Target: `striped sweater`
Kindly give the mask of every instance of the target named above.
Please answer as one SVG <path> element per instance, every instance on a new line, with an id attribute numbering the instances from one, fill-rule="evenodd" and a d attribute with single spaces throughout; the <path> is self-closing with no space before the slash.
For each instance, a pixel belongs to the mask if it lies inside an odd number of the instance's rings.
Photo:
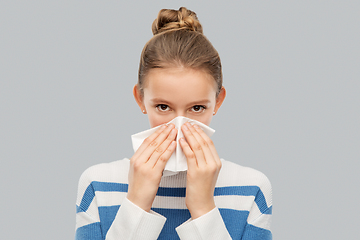
<path id="1" fill-rule="evenodd" d="M 146 212 L 131 202 L 126 198 L 128 186 L 129 159 L 125 159 L 114 162 L 99 164 L 87 169 L 80 178 L 76 206 L 77 210 L 76 219 L 76 240 L 120 240 L 139 239 L 143 240 L 152 239 L 211 239 L 265 240 L 272 239 L 270 224 L 272 209 L 272 196 L 270 182 L 264 174 L 251 168 L 243 167 L 231 162 L 222 160 L 222 167 L 217 180 L 214 196 L 216 208 L 204 215 L 193 220 L 185 204 L 186 172 L 181 172 L 175 175 L 162 177 L 161 182 L 150 212 Z"/>

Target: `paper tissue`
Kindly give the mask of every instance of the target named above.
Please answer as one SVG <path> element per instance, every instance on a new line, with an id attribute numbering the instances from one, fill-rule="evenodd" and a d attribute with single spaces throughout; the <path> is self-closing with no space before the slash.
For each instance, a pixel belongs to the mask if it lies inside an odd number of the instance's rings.
<path id="1" fill-rule="evenodd" d="M 179 143 L 179 139 L 184 136 L 181 130 L 182 125 L 187 122 L 198 125 L 204 132 L 207 136 L 211 137 L 215 131 L 213 129 L 202 123 L 192 119 L 180 116 L 175 118 L 166 124 L 173 123 L 178 131 L 176 139 L 177 144 L 176 148 L 174 152 L 171 156 L 166 165 L 162 176 L 168 176 L 176 174 L 181 171 L 187 171 L 187 161 Z M 135 134 L 131 136 L 134 152 L 139 148 L 143 141 L 153 133 L 161 126 L 157 126 L 157 127 Z"/>

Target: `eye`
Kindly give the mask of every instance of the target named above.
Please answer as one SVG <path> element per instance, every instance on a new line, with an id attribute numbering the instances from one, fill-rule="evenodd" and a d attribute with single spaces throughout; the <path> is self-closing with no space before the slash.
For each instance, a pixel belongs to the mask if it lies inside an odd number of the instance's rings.
<path id="1" fill-rule="evenodd" d="M 160 111 L 162 112 L 169 111 L 170 110 L 169 106 L 165 104 L 159 104 L 155 107 Z"/>
<path id="2" fill-rule="evenodd" d="M 200 113 L 204 111 L 206 108 L 205 106 L 200 105 L 196 105 L 192 107 L 191 110 L 192 111 L 196 113 Z"/>

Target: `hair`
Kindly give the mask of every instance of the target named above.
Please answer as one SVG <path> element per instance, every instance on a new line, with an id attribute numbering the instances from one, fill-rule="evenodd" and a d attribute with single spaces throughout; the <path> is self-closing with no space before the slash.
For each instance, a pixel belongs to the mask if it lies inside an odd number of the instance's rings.
<path id="1" fill-rule="evenodd" d="M 145 45 L 142 52 L 139 66 L 138 81 L 138 86 L 142 94 L 144 85 L 145 77 L 151 69 L 160 68 L 182 67 L 200 70 L 204 71 L 214 78 L 217 86 L 216 97 L 217 97 L 222 87 L 222 69 L 219 54 L 207 38 L 203 34 L 203 29 L 197 17 L 196 13 L 183 7 L 178 10 L 166 9 L 160 10 L 157 17 L 154 21 L 152 27 L 153 36 Z"/>

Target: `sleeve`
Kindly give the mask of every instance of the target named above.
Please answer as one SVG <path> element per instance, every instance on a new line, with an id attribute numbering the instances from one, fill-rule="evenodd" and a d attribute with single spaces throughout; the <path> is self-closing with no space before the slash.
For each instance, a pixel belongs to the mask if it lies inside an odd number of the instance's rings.
<path id="1" fill-rule="evenodd" d="M 228 232 L 221 216 L 218 208 L 217 207 L 200 217 L 195 219 L 194 220 L 190 219 L 178 227 L 177 226 L 176 230 L 180 239 L 185 240 L 189 239 L 194 240 L 210 239 L 217 240 L 232 240 Z"/>
<path id="2" fill-rule="evenodd" d="M 165 223 L 166 218 L 159 214 L 153 211 L 147 212 L 142 209 L 125 198 L 122 204 L 119 209 L 117 214 L 107 234 L 106 240 L 126 240 L 130 239 L 137 240 L 150 240 L 157 239 Z"/>
<path id="3" fill-rule="evenodd" d="M 272 190 L 271 185 L 269 180 L 264 176 L 263 180 L 264 180 L 259 189 L 255 198 L 249 214 L 242 238 L 242 240 L 272 240 L 272 233 L 270 228 L 272 215 Z"/>
<path id="4" fill-rule="evenodd" d="M 94 178 L 91 173 L 92 169 L 85 171 L 80 178 L 79 182 L 77 202 L 76 206 L 77 210 L 76 217 L 76 230 L 75 239 L 78 240 L 126 240 L 130 239 L 137 240 L 152 240 L 157 239 L 165 223 L 166 218 L 152 211 L 148 213 L 125 198 L 117 212 L 114 220 L 108 230 L 104 229 L 101 222 L 107 219 L 100 219 L 99 212 L 98 200 L 92 182 Z"/>

